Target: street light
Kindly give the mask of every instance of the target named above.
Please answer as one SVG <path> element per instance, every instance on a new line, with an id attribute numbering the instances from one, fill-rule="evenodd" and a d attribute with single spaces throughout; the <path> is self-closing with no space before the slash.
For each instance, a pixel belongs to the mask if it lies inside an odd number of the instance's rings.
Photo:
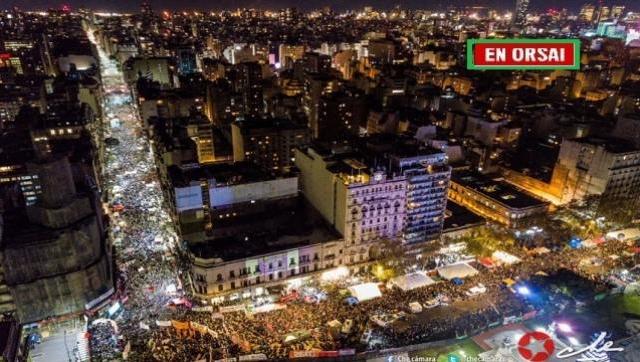
<path id="1" fill-rule="evenodd" d="M 561 322 L 557 324 L 559 330 L 565 333 L 569 333 L 572 332 L 572 328 L 569 324 L 562 322 Z"/>

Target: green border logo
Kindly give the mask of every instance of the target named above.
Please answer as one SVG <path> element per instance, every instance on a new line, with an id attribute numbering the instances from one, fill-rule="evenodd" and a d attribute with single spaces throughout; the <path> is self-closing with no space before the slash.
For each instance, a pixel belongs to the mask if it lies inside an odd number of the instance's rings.
<path id="1" fill-rule="evenodd" d="M 524 38 L 502 39 L 485 39 L 467 39 L 466 44 L 467 69 L 472 70 L 555 70 L 559 69 L 572 70 L 580 70 L 580 53 L 581 43 L 579 39 L 548 39 L 544 38 L 528 39 Z M 481 43 L 555 43 L 572 44 L 574 49 L 574 65 L 564 65 L 560 66 L 556 65 L 539 65 L 533 66 L 529 65 L 525 66 L 511 65 L 499 65 L 495 66 L 489 65 L 474 65 L 473 50 L 474 45 Z"/>

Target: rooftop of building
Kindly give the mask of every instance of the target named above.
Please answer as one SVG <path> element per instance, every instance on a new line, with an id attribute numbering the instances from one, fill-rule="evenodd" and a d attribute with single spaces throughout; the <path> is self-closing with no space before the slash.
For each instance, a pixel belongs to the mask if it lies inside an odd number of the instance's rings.
<path id="1" fill-rule="evenodd" d="M 341 235 L 325 222 L 316 210 L 301 197 L 297 197 L 294 204 L 281 210 L 270 209 L 262 215 L 253 216 L 254 224 L 249 231 L 239 232 L 231 236 L 211 240 L 201 243 L 194 243 L 189 246 L 189 250 L 194 257 L 206 259 L 221 259 L 225 262 L 262 255 L 313 244 L 339 240 Z"/>
<path id="2" fill-rule="evenodd" d="M 277 178 L 262 171 L 253 164 L 246 162 L 238 162 L 230 164 L 226 163 L 207 165 L 193 165 L 193 167 L 185 166 L 181 167 L 173 165 L 168 168 L 168 177 L 174 187 L 184 187 L 195 181 L 215 180 L 217 186 L 222 186 L 251 183 L 272 180 Z"/>
<path id="3" fill-rule="evenodd" d="M 506 154 L 504 158 L 504 166 L 539 180 L 549 183 L 551 180 L 554 167 L 558 157 L 559 146 L 545 142 L 533 140 L 524 140 L 517 152 Z"/>
<path id="4" fill-rule="evenodd" d="M 482 217 L 474 213 L 468 209 L 451 200 L 447 200 L 446 212 L 446 216 L 444 221 L 443 230 L 444 233 L 455 230 L 484 224 L 487 221 Z"/>
<path id="5" fill-rule="evenodd" d="M 396 158 L 410 158 L 422 156 L 441 154 L 444 156 L 443 152 L 434 148 L 426 146 L 414 138 L 389 134 L 375 134 L 364 139 L 366 149 L 375 152 L 387 155 Z"/>
<path id="6" fill-rule="evenodd" d="M 288 119 L 284 118 L 247 118 L 234 121 L 233 124 L 244 130 L 262 130 L 266 129 L 277 130 L 305 130 L 307 129 L 306 125 L 298 124 Z"/>
<path id="7" fill-rule="evenodd" d="M 17 130 L 4 131 L 0 136 L 0 166 L 12 166 L 23 165 L 35 157 L 35 153 L 30 135 L 27 129 L 15 129 Z"/>
<path id="8" fill-rule="evenodd" d="M 0 249 L 18 249 L 28 247 L 32 245 L 42 245 L 56 240 L 71 228 L 76 228 L 81 225 L 91 222 L 97 215 L 93 212 L 80 218 L 66 226 L 59 228 L 53 228 L 35 223 L 30 220 L 24 205 L 21 205 L 19 200 L 15 200 L 18 205 L 11 205 L 11 208 L 4 209 L 3 218 L 3 225 L 2 232 L 0 236 Z M 87 186 L 76 183 L 77 190 L 76 199 L 87 198 Z M 0 191 L 4 194 L 13 192 L 11 184 L 6 184 L 0 187 Z M 12 195 L 11 198 L 19 198 L 19 196 Z M 13 203 L 13 200 L 8 200 Z"/>
<path id="9" fill-rule="evenodd" d="M 320 142 L 315 142 L 307 147 L 299 147 L 299 150 L 311 157 L 310 149 L 328 164 L 327 169 L 334 173 L 352 174 L 359 173 L 372 174 L 373 170 L 385 171 L 389 175 L 400 173 L 395 162 L 399 159 L 433 155 L 441 155 L 444 160 L 445 155 L 442 151 L 419 144 L 416 140 L 405 137 L 400 137 L 393 135 L 380 134 L 362 139 L 357 139 L 352 142 L 336 142 L 332 143 Z M 433 170 L 437 172 L 443 169 L 438 165 L 434 165 Z"/>
<path id="10" fill-rule="evenodd" d="M 528 208 L 546 205 L 547 203 L 527 194 L 513 186 L 503 181 L 497 181 L 487 176 L 471 171 L 454 172 L 451 177 L 451 181 L 476 191 L 493 200 L 510 208 Z"/>
<path id="11" fill-rule="evenodd" d="M 632 153 L 636 152 L 640 152 L 640 150 L 636 147 L 629 141 L 622 139 L 610 137 L 603 137 L 590 136 L 582 138 L 571 139 L 571 141 L 579 143 L 591 145 L 601 147 L 610 152 L 616 154 Z"/>
<path id="12" fill-rule="evenodd" d="M 52 52 L 54 56 L 82 55 L 93 56 L 92 46 L 87 37 L 82 37 L 81 38 L 75 37 L 59 37 L 53 40 L 53 44 L 54 44 Z"/>

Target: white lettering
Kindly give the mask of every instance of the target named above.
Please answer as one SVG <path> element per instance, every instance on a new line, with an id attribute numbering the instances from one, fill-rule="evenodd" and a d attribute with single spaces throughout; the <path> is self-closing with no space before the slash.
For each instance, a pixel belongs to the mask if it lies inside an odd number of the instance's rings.
<path id="1" fill-rule="evenodd" d="M 536 51 L 536 49 L 534 48 L 526 48 L 525 51 L 525 61 L 528 62 L 534 62 L 536 57 L 535 55 Z"/>
<path id="2" fill-rule="evenodd" d="M 548 59 L 546 51 L 546 49 L 542 48 L 538 48 L 537 50 L 538 54 L 538 58 L 537 60 L 541 62 L 546 62 Z"/>
<path id="3" fill-rule="evenodd" d="M 485 51 L 485 57 L 486 61 L 491 62 L 495 62 L 495 55 L 496 49 L 494 48 L 486 48 Z"/>
<path id="4" fill-rule="evenodd" d="M 502 62 L 506 60 L 506 49 L 504 48 L 486 48 L 485 51 L 485 60 L 488 62 Z"/>
<path id="5" fill-rule="evenodd" d="M 520 48 L 514 48 L 512 51 L 512 59 L 517 62 L 519 62 L 523 60 L 524 56 L 524 49 Z"/>

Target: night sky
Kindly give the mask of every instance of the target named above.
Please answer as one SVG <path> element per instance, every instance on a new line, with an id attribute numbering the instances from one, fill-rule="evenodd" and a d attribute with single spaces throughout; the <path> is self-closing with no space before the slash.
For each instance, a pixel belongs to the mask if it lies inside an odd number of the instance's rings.
<path id="1" fill-rule="evenodd" d="M 354 9 L 359 9 L 369 4 L 377 8 L 390 8 L 397 5 L 407 8 L 444 9 L 448 6 L 475 5 L 486 6 L 503 9 L 510 9 L 515 6 L 515 0 L 437 0 L 433 1 L 417 0 L 294 0 L 184 0 L 180 1 L 172 0 L 151 0 L 152 6 L 155 10 L 168 9 L 235 9 L 239 7 L 249 7 L 265 9 L 274 9 L 292 6 L 305 10 L 320 8 L 327 5 L 337 10 Z M 138 11 L 140 1 L 134 0 L 72 0 L 62 1 L 40 0 L 0 0 L 0 8 L 9 8 L 15 5 L 24 10 L 39 9 L 45 9 L 65 3 L 69 4 L 74 7 L 83 6 L 98 10 L 111 10 Z M 589 0 L 530 0 L 531 6 L 537 9 L 544 9 L 548 7 L 565 7 L 571 10 L 576 10 Z M 639 10 L 638 0 L 617 0 L 615 1 L 603 1 L 607 5 L 626 5 L 629 10 Z M 599 3 L 594 0 L 590 3 Z"/>

